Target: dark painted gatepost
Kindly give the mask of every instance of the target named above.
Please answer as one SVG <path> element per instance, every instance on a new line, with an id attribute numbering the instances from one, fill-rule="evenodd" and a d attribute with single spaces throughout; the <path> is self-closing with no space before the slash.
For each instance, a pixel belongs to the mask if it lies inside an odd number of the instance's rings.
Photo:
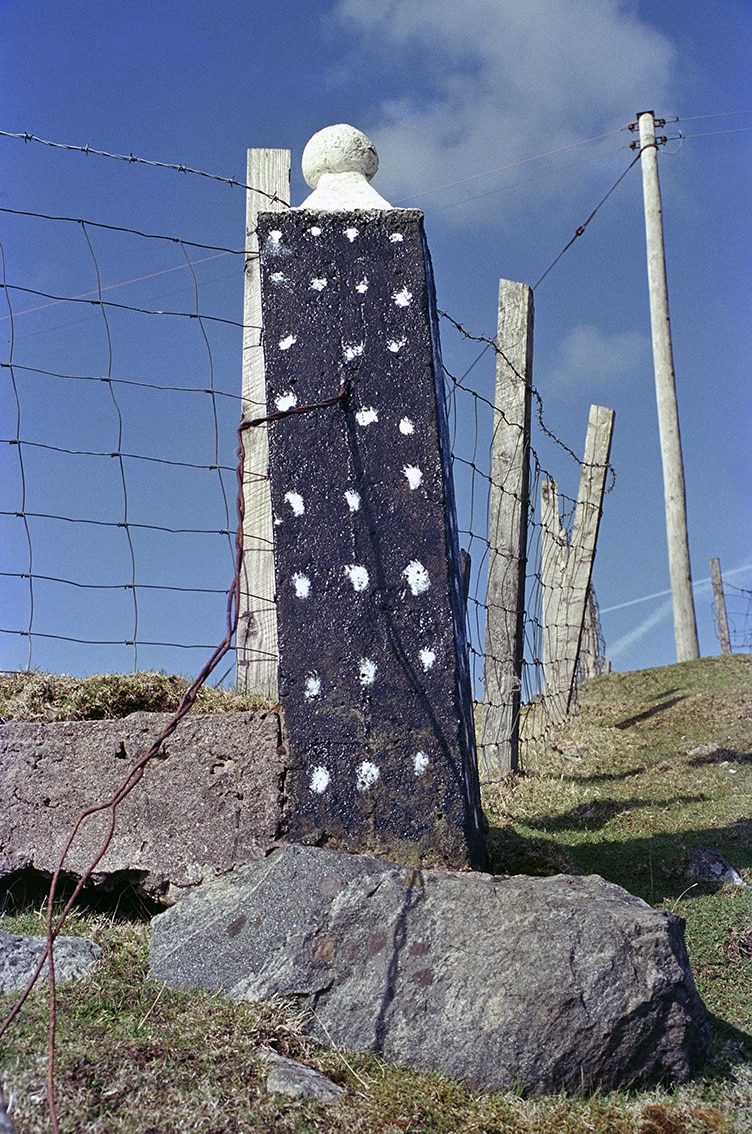
<path id="1" fill-rule="evenodd" d="M 454 867 L 483 865 L 484 851 L 455 509 L 433 281 L 420 211 L 392 209 L 367 183 L 378 162 L 368 139 L 350 127 L 332 127 L 313 137 L 304 154 L 304 174 L 315 190 L 300 209 L 261 214 L 258 220 L 279 646 L 279 696 L 290 767 L 286 780 L 290 840 L 382 854 L 407 863 L 441 862 Z"/>

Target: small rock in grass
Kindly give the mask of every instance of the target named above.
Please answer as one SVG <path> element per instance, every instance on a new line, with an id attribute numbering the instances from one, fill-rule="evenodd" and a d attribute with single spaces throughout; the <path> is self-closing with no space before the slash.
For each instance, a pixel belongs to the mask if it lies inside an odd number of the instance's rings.
<path id="1" fill-rule="evenodd" d="M 24 990 L 46 946 L 46 937 L 10 934 L 0 930 L 0 993 L 12 994 Z M 88 938 L 76 937 L 57 937 L 54 948 L 56 983 L 61 984 L 83 975 L 90 971 L 101 957 L 101 947 Z M 47 979 L 46 962 L 40 974 L 40 979 Z"/>
<path id="2" fill-rule="evenodd" d="M 295 1097 L 300 1096 L 313 1096 L 324 1101 L 331 1101 L 343 1093 L 345 1090 L 317 1071 L 297 1061 L 284 1057 L 273 1051 L 265 1049 L 259 1054 L 271 1067 L 266 1084 L 266 1091 L 271 1094 L 282 1094 Z"/>
<path id="3" fill-rule="evenodd" d="M 729 883 L 742 886 L 746 885 L 736 869 L 717 851 L 711 847 L 702 845 L 695 848 L 692 852 L 685 872 L 687 876 L 702 881 L 707 881 L 717 883 Z"/>

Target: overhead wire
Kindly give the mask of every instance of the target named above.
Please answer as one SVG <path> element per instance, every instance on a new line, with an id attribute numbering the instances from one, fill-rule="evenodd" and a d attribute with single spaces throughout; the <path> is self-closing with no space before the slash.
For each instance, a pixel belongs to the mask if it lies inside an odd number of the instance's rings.
<path id="1" fill-rule="evenodd" d="M 397 204 L 449 189 L 456 188 L 474 181 L 514 169 L 530 163 L 548 158 L 615 135 L 626 129 L 626 125 L 616 129 L 561 147 L 539 154 L 531 156 L 503 166 L 494 168 L 459 180 L 413 193 L 398 200 Z"/>

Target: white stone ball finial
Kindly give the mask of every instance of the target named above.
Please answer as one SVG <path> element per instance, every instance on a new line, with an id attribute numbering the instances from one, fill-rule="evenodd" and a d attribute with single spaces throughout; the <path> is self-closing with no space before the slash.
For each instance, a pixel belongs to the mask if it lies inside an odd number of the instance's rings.
<path id="1" fill-rule="evenodd" d="M 378 169 L 378 156 L 372 141 L 359 130 L 345 123 L 324 128 L 313 135 L 305 147 L 302 156 L 302 169 L 305 180 L 313 191 L 300 207 L 308 209 L 335 210 L 392 208 L 390 204 L 368 184 Z"/>
<path id="2" fill-rule="evenodd" d="M 302 171 L 306 182 L 312 189 L 316 189 L 323 174 L 353 172 L 361 174 L 370 182 L 378 168 L 379 160 L 374 145 L 365 134 L 353 127 L 345 124 L 339 124 L 324 128 L 311 137 L 304 149 L 302 157 Z"/>

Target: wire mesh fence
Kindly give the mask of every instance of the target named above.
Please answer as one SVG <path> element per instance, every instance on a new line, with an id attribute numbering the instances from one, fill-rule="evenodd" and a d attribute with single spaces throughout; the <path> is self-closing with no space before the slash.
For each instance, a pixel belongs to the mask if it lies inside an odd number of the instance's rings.
<path id="1" fill-rule="evenodd" d="M 233 582 L 237 512 L 237 427 L 241 417 L 242 305 L 245 251 L 109 223 L 4 208 L 0 298 L 4 351 L 0 364 L 0 478 L 1 670 L 38 670 L 80 675 L 143 670 L 194 673 L 222 635 L 228 598 Z M 489 522 L 494 417 L 494 340 L 475 337 L 447 314 L 441 321 L 446 353 L 465 367 L 461 374 L 445 373 L 461 544 L 470 556 L 467 628 L 475 697 L 482 701 L 486 652 L 487 580 L 494 549 Z M 537 439 L 544 439 L 566 462 L 582 462 L 546 425 L 540 395 L 533 389 L 534 417 L 526 507 L 528 515 L 522 684 L 523 733 L 532 744 L 545 730 L 545 708 L 541 488 L 551 477 L 543 467 Z M 570 527 L 576 501 L 559 493 L 562 531 Z M 231 684 L 236 676 L 229 658 L 212 680 Z"/>

